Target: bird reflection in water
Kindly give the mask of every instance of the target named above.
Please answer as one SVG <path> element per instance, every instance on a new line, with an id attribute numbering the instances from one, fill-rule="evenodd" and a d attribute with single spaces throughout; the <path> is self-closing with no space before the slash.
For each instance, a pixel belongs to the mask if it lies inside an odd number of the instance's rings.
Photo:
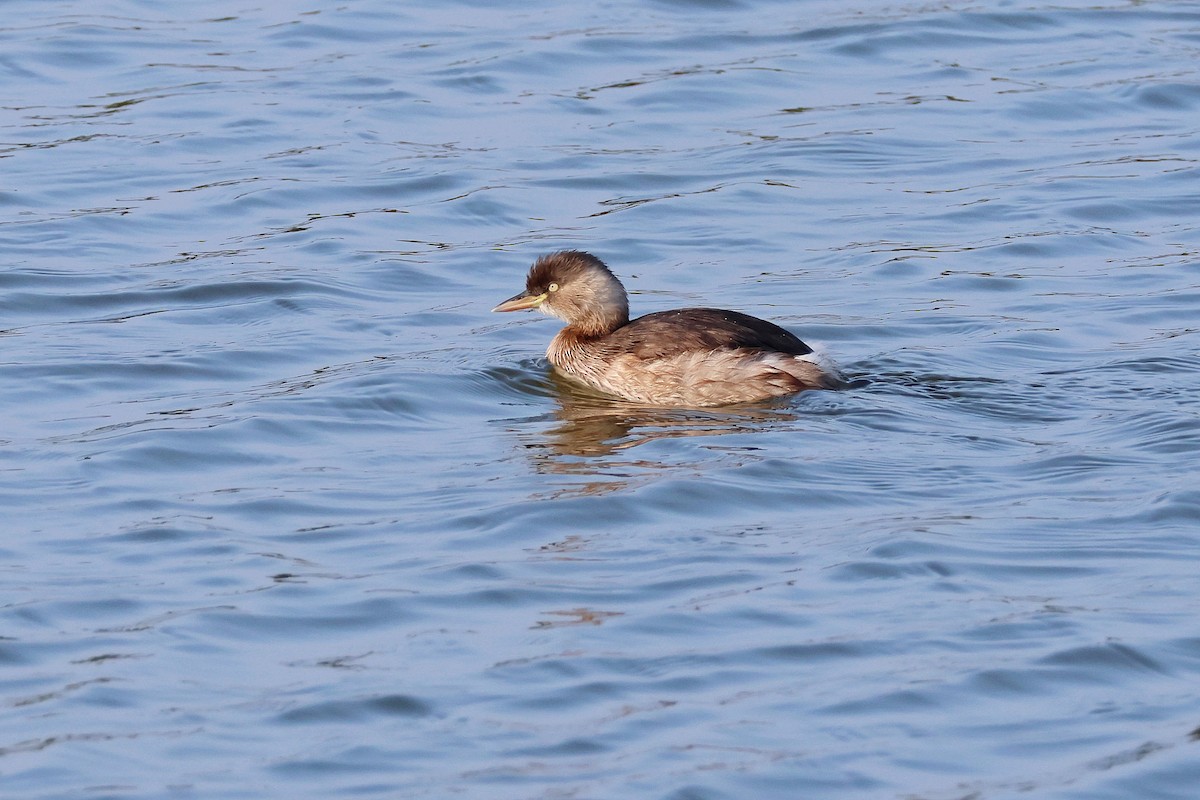
<path id="1" fill-rule="evenodd" d="M 538 471 L 549 473 L 605 476 L 605 480 L 590 483 L 581 493 L 604 493 L 626 486 L 638 473 L 645 474 L 646 469 L 678 468 L 680 464 L 633 457 L 632 449 L 655 441 L 688 437 L 719 436 L 734 433 L 762 432 L 772 427 L 793 424 L 800 417 L 782 400 L 775 405 L 759 403 L 754 406 L 688 409 L 641 405 L 615 400 L 550 370 L 545 377 L 559 406 L 553 412 L 553 425 L 536 431 L 526 426 L 518 433 Z M 630 457 L 618 460 L 609 458 L 597 463 L 596 457 L 614 456 L 625 452 Z"/>

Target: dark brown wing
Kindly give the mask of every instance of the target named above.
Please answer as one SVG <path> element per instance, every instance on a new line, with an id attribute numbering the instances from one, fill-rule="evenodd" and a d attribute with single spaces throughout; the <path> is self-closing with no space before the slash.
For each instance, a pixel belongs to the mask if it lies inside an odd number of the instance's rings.
<path id="1" fill-rule="evenodd" d="M 605 344 L 644 359 L 664 358 L 688 352 L 746 348 L 760 349 L 804 356 L 812 352 L 811 348 L 790 332 L 770 322 L 735 311 L 692 308 L 652 313 L 634 320 L 605 337 Z"/>

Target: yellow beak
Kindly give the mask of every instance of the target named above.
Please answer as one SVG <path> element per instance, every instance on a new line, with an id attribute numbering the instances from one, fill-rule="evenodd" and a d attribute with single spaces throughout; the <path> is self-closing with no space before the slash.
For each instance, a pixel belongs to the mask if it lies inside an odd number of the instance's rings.
<path id="1" fill-rule="evenodd" d="M 545 293 L 537 295 L 532 295 L 526 292 L 523 292 L 503 302 L 491 310 L 494 312 L 505 312 L 535 309 L 539 307 L 547 298 L 549 294 Z"/>

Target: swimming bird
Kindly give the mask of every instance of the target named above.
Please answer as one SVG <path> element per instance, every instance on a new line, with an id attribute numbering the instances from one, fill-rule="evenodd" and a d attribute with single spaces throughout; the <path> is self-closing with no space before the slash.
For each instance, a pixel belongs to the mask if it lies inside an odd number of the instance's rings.
<path id="1" fill-rule="evenodd" d="M 636 403 L 663 406 L 701 407 L 753 402 L 812 389 L 838 388 L 840 377 L 819 363 L 810 347 L 790 332 L 770 322 L 735 311 L 704 308 L 688 308 L 652 313 L 630 321 L 627 294 L 622 284 L 599 258 L 583 251 L 565 250 L 539 257 L 528 273 L 525 290 L 492 309 L 501 312 L 536 309 L 568 323 L 551 341 L 545 356 L 560 372 L 607 394 Z"/>

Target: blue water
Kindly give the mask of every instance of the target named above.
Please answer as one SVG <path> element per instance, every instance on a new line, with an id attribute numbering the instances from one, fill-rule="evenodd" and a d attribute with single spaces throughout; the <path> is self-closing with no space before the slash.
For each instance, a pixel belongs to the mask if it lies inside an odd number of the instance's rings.
<path id="1" fill-rule="evenodd" d="M 735 0 L 398 4 L 377 0 L 285 6 L 9 0 L 0 29 L 0 790 L 2 798 L 892 798 L 908 800 L 1196 798 L 1200 771 L 1200 3 L 1185 2 L 934 3 Z M 782 323 L 832 357 L 858 386 L 755 407 L 698 411 L 640 409 L 587 396 L 554 378 L 542 356 L 555 322 L 488 311 L 518 290 L 534 257 L 565 246 L 596 252 L 627 282 L 635 314 L 690 304 L 734 308 Z"/>

